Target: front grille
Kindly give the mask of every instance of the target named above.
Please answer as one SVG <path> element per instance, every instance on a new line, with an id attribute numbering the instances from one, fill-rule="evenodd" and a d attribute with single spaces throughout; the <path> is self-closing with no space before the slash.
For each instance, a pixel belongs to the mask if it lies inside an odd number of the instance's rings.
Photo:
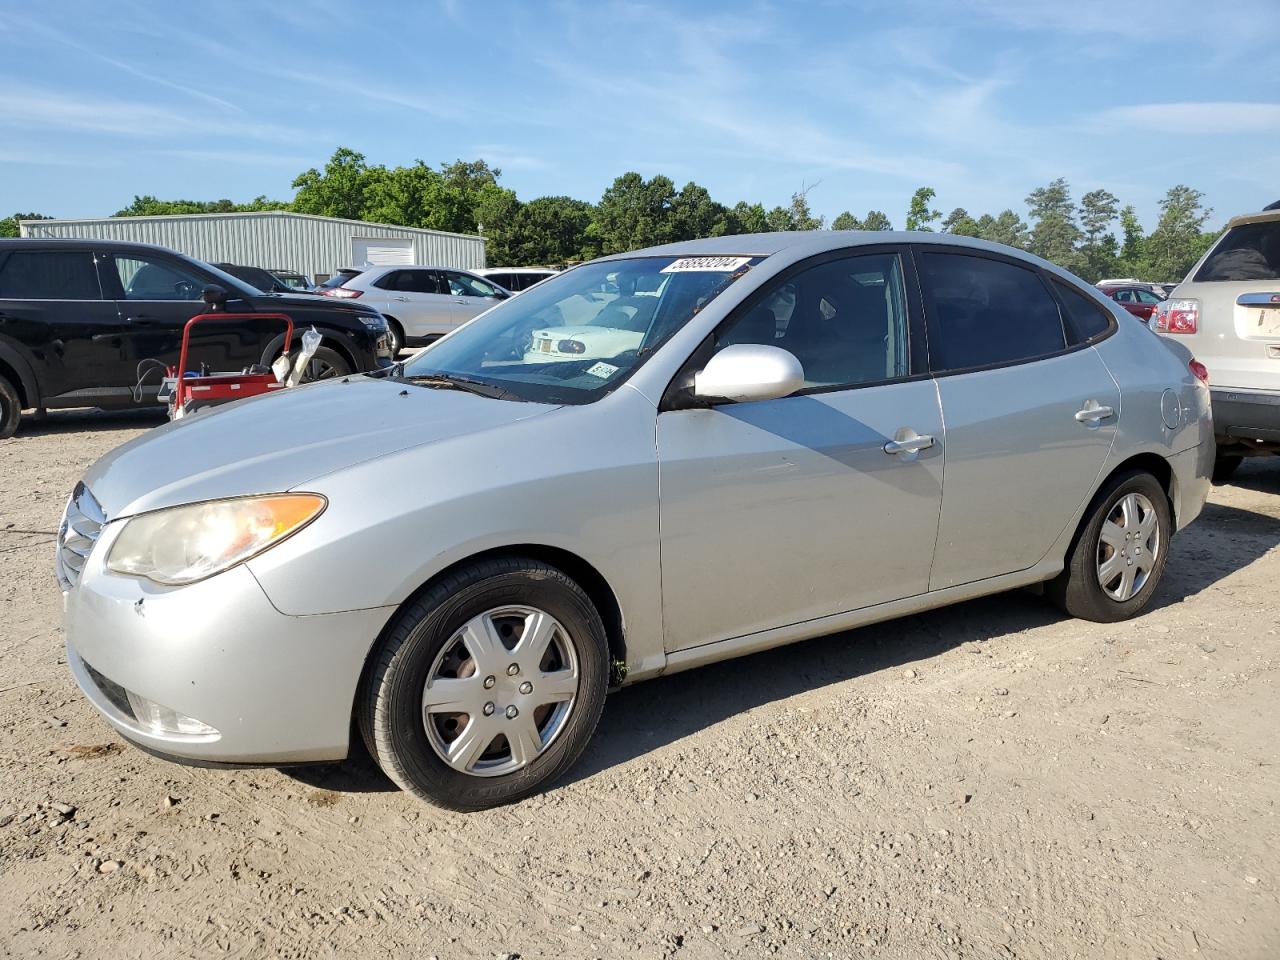
<path id="1" fill-rule="evenodd" d="M 85 564 L 106 520 L 104 512 L 84 483 L 78 483 L 68 503 L 58 536 L 57 563 L 59 578 L 65 588 L 73 587 L 79 580 Z"/>

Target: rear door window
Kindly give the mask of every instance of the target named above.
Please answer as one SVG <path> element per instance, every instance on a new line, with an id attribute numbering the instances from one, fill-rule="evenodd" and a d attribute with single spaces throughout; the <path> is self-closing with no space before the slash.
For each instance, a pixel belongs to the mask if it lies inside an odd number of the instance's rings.
<path id="1" fill-rule="evenodd" d="M 1223 281 L 1280 280 L 1280 221 L 1243 224 L 1233 227 L 1225 234 L 1194 276 L 1194 282 Z"/>
<path id="2" fill-rule="evenodd" d="M 1036 271 L 1004 261 L 963 254 L 924 252 L 920 257 L 920 275 L 928 310 L 930 360 L 935 372 L 958 370 L 1011 363 L 1060 352 L 1067 346 L 1059 309 Z"/>
<path id="3" fill-rule="evenodd" d="M 69 300 L 98 300 L 102 299 L 92 254 L 88 252 L 52 251 L 19 251 L 12 252 L 0 268 L 0 299 Z"/>

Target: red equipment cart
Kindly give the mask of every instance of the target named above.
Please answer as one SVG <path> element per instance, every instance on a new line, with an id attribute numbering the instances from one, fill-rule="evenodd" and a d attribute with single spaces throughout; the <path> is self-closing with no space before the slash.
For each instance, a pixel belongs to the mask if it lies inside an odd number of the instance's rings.
<path id="1" fill-rule="evenodd" d="M 264 372 L 252 372 L 252 368 L 241 373 L 221 372 L 204 375 L 188 372 L 187 367 L 191 331 L 196 324 L 207 321 L 271 321 L 284 322 L 286 328 L 281 350 L 282 356 L 287 357 L 293 334 L 293 323 L 288 315 L 281 313 L 229 313 L 220 311 L 195 315 L 184 326 L 179 360 L 176 369 L 171 366 L 166 369 L 166 385 L 171 381 L 174 387 L 168 397 L 169 418 L 177 419 L 203 408 L 281 389 L 286 386 L 285 379 L 269 369 Z"/>

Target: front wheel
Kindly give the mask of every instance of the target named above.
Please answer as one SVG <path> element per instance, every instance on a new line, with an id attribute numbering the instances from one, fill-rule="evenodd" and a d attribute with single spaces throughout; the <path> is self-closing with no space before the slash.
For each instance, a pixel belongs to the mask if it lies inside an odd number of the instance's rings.
<path id="1" fill-rule="evenodd" d="M 332 348 L 320 345 L 305 368 L 300 383 L 306 383 L 318 380 L 337 379 L 350 375 L 352 371 L 352 367 L 342 355 Z M 297 361 L 298 351 L 292 354 L 293 362 Z"/>
<path id="2" fill-rule="evenodd" d="M 1071 616 L 1098 622 L 1113 622 L 1134 617 L 1146 606 L 1154 592 L 1165 567 L 1172 530 L 1171 512 L 1165 491 L 1151 474 L 1135 471 L 1116 477 L 1093 502 L 1081 533 L 1073 545 L 1062 573 L 1047 585 L 1046 594 Z"/>
<path id="3" fill-rule="evenodd" d="M 603 622 L 591 601 L 578 585 L 558 569 L 525 557 L 482 561 L 438 583 L 401 613 L 374 654 L 364 687 L 359 723 L 368 748 L 390 780 L 424 800 L 454 810 L 476 810 L 512 802 L 548 786 L 574 763 L 592 736 L 602 711 L 608 679 L 608 647 Z"/>

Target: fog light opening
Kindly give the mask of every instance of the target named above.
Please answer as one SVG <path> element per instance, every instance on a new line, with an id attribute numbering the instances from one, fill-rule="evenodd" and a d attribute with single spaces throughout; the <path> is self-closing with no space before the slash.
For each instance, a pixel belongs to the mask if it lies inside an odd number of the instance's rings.
<path id="1" fill-rule="evenodd" d="M 198 720 L 179 713 L 171 708 L 161 705 L 130 691 L 127 694 L 128 701 L 137 722 L 153 734 L 177 734 L 187 736 L 216 736 L 220 731 Z"/>

